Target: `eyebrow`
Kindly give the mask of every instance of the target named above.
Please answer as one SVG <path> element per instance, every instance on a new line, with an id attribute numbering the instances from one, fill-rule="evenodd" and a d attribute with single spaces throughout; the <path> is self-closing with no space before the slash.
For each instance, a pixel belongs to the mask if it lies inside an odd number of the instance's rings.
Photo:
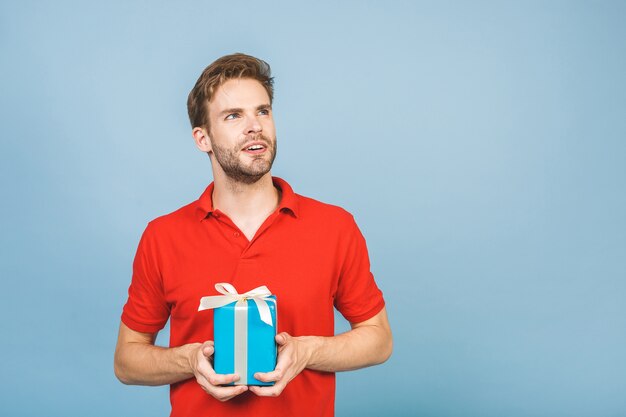
<path id="1" fill-rule="evenodd" d="M 226 109 L 219 113 L 220 115 L 221 116 L 233 113 L 240 113 L 244 112 L 244 108 L 228 108 L 230 109 Z M 257 106 L 255 110 L 257 111 L 265 109 L 271 109 L 271 105 L 269 104 L 262 104 Z"/>

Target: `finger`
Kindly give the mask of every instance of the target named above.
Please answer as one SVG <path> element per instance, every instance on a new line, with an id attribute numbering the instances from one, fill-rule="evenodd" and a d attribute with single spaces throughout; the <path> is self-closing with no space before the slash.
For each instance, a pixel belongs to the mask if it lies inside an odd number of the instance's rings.
<path id="1" fill-rule="evenodd" d="M 285 388 L 286 384 L 280 382 L 272 386 L 260 387 L 262 386 L 250 386 L 249 388 L 251 392 L 258 396 L 267 397 L 276 397 L 280 395 Z"/>
<path id="2" fill-rule="evenodd" d="M 248 386 L 244 385 L 238 385 L 240 386 L 224 387 L 214 387 L 214 391 L 211 395 L 215 398 L 221 401 L 227 401 L 238 395 L 242 394 L 248 390 Z"/>
<path id="3" fill-rule="evenodd" d="M 196 375 L 196 381 L 206 393 L 221 401 L 225 401 L 248 390 L 248 387 L 244 385 L 228 386 L 218 386 L 213 384 L 212 382 L 216 382 L 215 378 L 209 377 L 209 379 L 202 375 Z M 233 382 L 240 378 L 236 375 L 225 375 L 213 374 L 222 377 L 232 377 L 228 383 Z M 224 381 L 229 381 L 229 379 L 224 379 Z"/>
<path id="4" fill-rule="evenodd" d="M 286 344 L 287 343 L 290 336 L 289 334 L 285 332 L 281 332 L 275 336 L 275 340 L 277 344 L 281 345 L 281 346 Z"/>
<path id="5" fill-rule="evenodd" d="M 282 368 L 277 367 L 277 368 L 272 371 L 265 373 L 258 372 L 254 374 L 254 378 L 255 378 L 260 381 L 264 382 L 268 382 L 277 381 L 283 378 L 284 372 Z"/>
<path id="6" fill-rule="evenodd" d="M 215 372 L 210 361 L 210 357 L 206 357 L 203 352 L 199 351 L 196 358 L 196 371 L 202 374 L 207 377 L 211 374 L 215 374 Z"/>
<path id="7" fill-rule="evenodd" d="M 228 374 L 220 374 L 216 373 L 210 361 L 205 357 L 203 352 L 198 354 L 198 358 L 196 368 L 196 376 L 201 375 L 207 383 L 214 386 L 227 385 L 239 380 L 240 376 L 236 373 Z M 203 349 L 212 352 L 213 348 L 212 344 L 203 347 Z"/>
<path id="8" fill-rule="evenodd" d="M 218 374 L 213 371 L 211 371 L 206 374 L 202 373 L 202 375 L 211 385 L 216 386 L 226 385 L 230 384 L 239 380 L 240 378 L 238 374 Z"/>
<path id="9" fill-rule="evenodd" d="M 278 355 L 277 363 L 274 370 L 269 372 L 264 373 L 260 372 L 255 373 L 254 377 L 259 380 L 265 382 L 277 381 L 283 378 L 285 374 L 285 370 L 289 369 L 292 365 L 293 361 L 289 353 L 289 349 L 285 349 L 283 352 Z"/>
<path id="10" fill-rule="evenodd" d="M 220 374 L 216 373 L 210 362 L 203 356 L 201 356 L 201 360 L 198 363 L 196 371 L 196 375 L 200 375 L 207 381 L 212 385 L 226 385 L 239 380 L 240 376 L 236 373 L 228 374 Z"/>
<path id="11" fill-rule="evenodd" d="M 201 350 L 202 354 L 207 358 L 211 357 L 214 353 L 214 346 L 213 341 L 208 341 L 204 343 L 203 344 Z"/>
<path id="12" fill-rule="evenodd" d="M 212 356 L 214 352 L 214 348 L 212 344 L 209 344 L 209 342 L 205 342 L 196 353 L 196 362 L 199 364 L 206 363 L 210 363 L 211 356 Z"/>
<path id="13" fill-rule="evenodd" d="M 226 401 L 248 390 L 248 387 L 245 385 L 232 386 L 224 387 L 214 386 L 207 382 L 206 384 L 200 383 L 200 384 L 204 391 L 215 398 L 220 401 Z"/>

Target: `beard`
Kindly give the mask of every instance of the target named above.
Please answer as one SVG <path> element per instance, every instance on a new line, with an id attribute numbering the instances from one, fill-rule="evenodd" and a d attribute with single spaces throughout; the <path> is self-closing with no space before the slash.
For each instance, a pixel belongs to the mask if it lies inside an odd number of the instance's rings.
<path id="1" fill-rule="evenodd" d="M 216 160 L 226 175 L 234 181 L 246 184 L 252 184 L 256 182 L 270 171 L 276 156 L 277 148 L 276 140 L 272 141 L 267 137 L 259 134 L 256 138 L 247 138 L 242 141 L 230 149 L 218 146 L 211 138 L 212 150 Z M 238 158 L 244 145 L 252 140 L 258 140 L 263 141 L 266 147 L 266 152 L 252 157 L 250 164 L 246 165 Z"/>

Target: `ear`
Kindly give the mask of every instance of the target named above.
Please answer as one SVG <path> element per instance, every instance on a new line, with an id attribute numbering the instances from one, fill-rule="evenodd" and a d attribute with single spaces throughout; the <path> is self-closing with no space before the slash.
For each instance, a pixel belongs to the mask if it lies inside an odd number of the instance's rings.
<path id="1" fill-rule="evenodd" d="M 200 151 L 208 153 L 212 152 L 211 142 L 208 133 L 206 129 L 201 127 L 195 127 L 192 131 L 192 135 L 194 139 L 195 143 L 197 147 Z"/>

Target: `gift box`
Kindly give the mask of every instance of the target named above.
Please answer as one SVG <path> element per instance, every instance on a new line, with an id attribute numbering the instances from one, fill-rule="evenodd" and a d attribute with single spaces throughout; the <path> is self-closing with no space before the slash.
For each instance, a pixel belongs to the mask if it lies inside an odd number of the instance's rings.
<path id="1" fill-rule="evenodd" d="M 225 283 L 220 283 L 215 285 L 215 289 L 224 295 L 203 297 L 198 310 L 214 309 L 214 339 L 215 349 L 213 366 L 217 374 L 226 374 L 237 373 L 241 378 L 233 384 L 238 385 L 273 385 L 273 382 L 262 382 L 253 377 L 256 372 L 269 372 L 275 369 L 277 354 L 277 347 L 275 342 L 276 330 L 276 298 L 265 286 L 259 287 L 240 295 L 232 285 Z"/>

